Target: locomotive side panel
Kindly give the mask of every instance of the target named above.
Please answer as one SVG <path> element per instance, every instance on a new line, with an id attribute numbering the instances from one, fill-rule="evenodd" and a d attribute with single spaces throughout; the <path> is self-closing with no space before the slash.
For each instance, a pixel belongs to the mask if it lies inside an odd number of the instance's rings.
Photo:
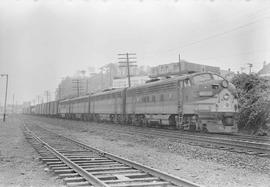
<path id="1" fill-rule="evenodd" d="M 116 122 L 116 121 L 121 122 L 121 116 L 123 112 L 123 89 L 115 91 L 110 91 L 103 93 L 98 94 L 91 96 L 90 101 L 91 99 L 90 106 L 91 113 L 94 119 L 98 121 L 100 120 Z"/>
<path id="2" fill-rule="evenodd" d="M 172 80 L 164 82 L 159 82 L 145 85 L 134 88 L 128 89 L 127 94 L 127 100 L 126 109 L 129 120 L 129 123 L 149 124 L 167 125 L 171 125 L 175 126 L 175 122 L 171 123 L 170 120 L 172 116 L 174 117 L 177 113 L 178 102 L 177 101 L 177 91 L 176 80 Z"/>
<path id="3" fill-rule="evenodd" d="M 89 99 L 88 96 L 86 97 L 74 99 L 71 100 L 70 105 L 70 113 L 75 114 L 84 114 L 89 113 L 88 106 Z"/>
<path id="4" fill-rule="evenodd" d="M 60 117 L 64 118 L 68 118 L 69 114 L 69 105 L 68 100 L 64 100 L 66 101 L 60 101 L 58 107 L 58 112 Z"/>

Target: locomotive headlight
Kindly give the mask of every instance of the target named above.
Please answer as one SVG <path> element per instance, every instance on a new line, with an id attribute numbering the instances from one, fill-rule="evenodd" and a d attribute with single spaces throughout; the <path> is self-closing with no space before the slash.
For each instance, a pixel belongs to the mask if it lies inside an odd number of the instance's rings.
<path id="1" fill-rule="evenodd" d="M 224 80 L 221 82 L 222 87 L 227 88 L 228 86 L 228 81 Z"/>
<path id="2" fill-rule="evenodd" d="M 230 97 L 228 93 L 226 93 L 225 95 L 224 93 L 223 99 L 227 101 L 229 98 Z"/>

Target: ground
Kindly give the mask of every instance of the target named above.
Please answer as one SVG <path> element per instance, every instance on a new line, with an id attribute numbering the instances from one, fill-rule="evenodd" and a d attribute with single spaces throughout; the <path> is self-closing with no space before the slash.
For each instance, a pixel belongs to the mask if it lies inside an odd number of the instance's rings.
<path id="1" fill-rule="evenodd" d="M 10 116 L 5 123 L 1 121 L 0 124 L 0 187 L 13 186 L 31 186 L 35 187 L 54 186 L 63 186 L 62 181 L 58 179 L 51 173 L 45 172 L 44 167 L 38 160 L 38 155 L 35 151 L 31 146 L 25 139 L 21 129 L 22 125 L 21 121 L 17 119 Z"/>
<path id="2" fill-rule="evenodd" d="M 106 151 L 161 170 L 205 186 L 270 186 L 270 159 L 255 156 L 205 148 L 188 145 L 182 142 L 177 142 L 163 138 L 144 136 L 128 133 L 122 133 L 113 130 L 122 127 L 118 126 L 85 122 L 30 117 L 39 121 L 34 124 L 42 125 L 55 131 L 83 141 L 90 145 Z M 32 148 L 24 139 L 21 129 L 20 128 L 22 122 L 14 118 L 9 118 L 6 124 L 1 123 L 0 130 L 1 165 L 0 168 L 0 186 L 57 186 L 62 185 L 62 181 L 58 179 L 52 173 L 44 171 L 44 167 L 38 161 L 38 156 Z M 127 130 L 134 127 L 124 127 Z"/>

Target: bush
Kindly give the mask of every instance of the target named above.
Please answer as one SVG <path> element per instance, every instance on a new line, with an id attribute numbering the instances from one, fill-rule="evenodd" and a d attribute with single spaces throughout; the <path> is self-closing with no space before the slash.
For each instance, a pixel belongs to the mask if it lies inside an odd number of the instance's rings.
<path id="1" fill-rule="evenodd" d="M 266 79 L 260 77 L 256 74 L 238 74 L 233 78 L 232 83 L 236 86 L 237 90 L 239 106 L 240 114 L 239 112 L 238 126 L 239 130 L 244 129 L 249 131 L 255 133 L 262 129 L 266 127 L 266 124 L 270 122 L 270 81 Z"/>

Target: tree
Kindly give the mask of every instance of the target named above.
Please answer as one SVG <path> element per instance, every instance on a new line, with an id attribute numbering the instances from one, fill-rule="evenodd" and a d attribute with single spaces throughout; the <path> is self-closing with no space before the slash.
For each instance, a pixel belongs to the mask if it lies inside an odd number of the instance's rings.
<path id="1" fill-rule="evenodd" d="M 256 133 L 261 129 L 265 128 L 267 123 L 270 123 L 270 81 L 266 79 L 260 77 L 256 74 L 247 74 L 244 73 L 236 75 L 231 82 L 236 86 L 238 95 L 238 99 L 240 112 L 239 114 L 238 125 L 239 129 L 245 129 L 251 132 Z"/>

